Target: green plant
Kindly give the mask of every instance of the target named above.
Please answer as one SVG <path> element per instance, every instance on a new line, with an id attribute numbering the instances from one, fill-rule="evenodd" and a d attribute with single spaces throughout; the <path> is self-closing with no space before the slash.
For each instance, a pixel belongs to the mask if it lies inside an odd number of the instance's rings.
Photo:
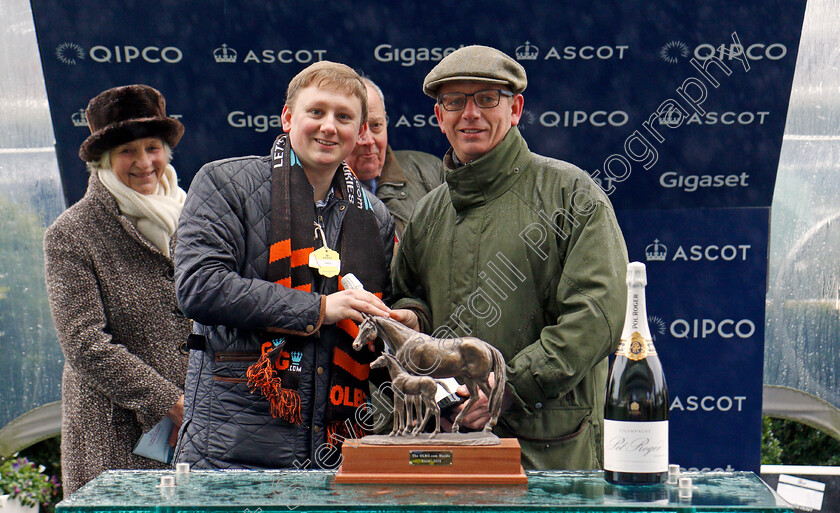
<path id="1" fill-rule="evenodd" d="M 778 465 L 782 464 L 782 449 L 781 444 L 774 432 L 770 417 L 762 417 L 761 459 L 761 464 L 766 465 Z"/>
<path id="2" fill-rule="evenodd" d="M 762 447 L 761 460 L 762 464 L 833 466 L 840 465 L 840 441 L 821 431 L 792 420 L 764 417 L 762 424 Z"/>
<path id="3" fill-rule="evenodd" d="M 12 458 L 6 459 L 0 466 L 0 494 L 8 494 L 13 498 L 17 498 L 23 505 L 34 506 L 41 504 L 48 506 L 53 502 L 60 485 L 54 475 L 50 477 L 44 474 L 45 467 L 36 465 L 24 457 L 19 457 L 16 453 Z"/>

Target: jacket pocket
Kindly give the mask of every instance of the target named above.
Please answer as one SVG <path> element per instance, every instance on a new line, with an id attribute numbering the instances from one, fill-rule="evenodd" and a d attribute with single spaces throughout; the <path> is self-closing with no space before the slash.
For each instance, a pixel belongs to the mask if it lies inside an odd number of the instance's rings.
<path id="1" fill-rule="evenodd" d="M 212 389 L 211 414 L 208 424 L 209 434 L 207 447 L 209 457 L 227 462 L 228 464 L 250 467 L 276 468 L 290 466 L 293 460 L 294 436 L 297 426 L 289 423 L 282 419 L 272 417 L 268 401 L 258 392 L 252 394 L 246 383 L 226 380 L 214 380 Z"/>
<path id="2" fill-rule="evenodd" d="M 547 408 L 533 414 L 514 412 L 503 415 L 497 428 L 498 436 L 518 438 L 522 451 L 522 465 L 528 469 L 551 469 L 586 470 L 600 468 L 597 459 L 597 442 L 591 425 L 592 408 L 568 407 L 552 409 Z"/>

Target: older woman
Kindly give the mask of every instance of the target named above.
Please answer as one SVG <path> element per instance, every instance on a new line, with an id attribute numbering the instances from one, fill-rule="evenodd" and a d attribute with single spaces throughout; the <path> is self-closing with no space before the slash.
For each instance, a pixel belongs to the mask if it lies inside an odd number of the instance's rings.
<path id="1" fill-rule="evenodd" d="M 178 187 L 175 169 L 170 165 L 171 151 L 183 134 L 183 124 L 165 114 L 165 100 L 158 91 L 146 85 L 130 85 L 107 90 L 91 100 L 85 113 L 92 133 L 81 146 L 79 155 L 91 171 L 86 195 L 57 219 L 45 235 L 46 279 L 52 313 L 65 359 L 63 390 L 62 465 L 65 497 L 106 469 L 135 469 L 166 468 L 165 464 L 131 453 L 140 436 L 168 416 L 178 429 L 183 419 L 183 387 L 188 359 L 178 349 L 190 333 L 190 323 L 177 309 L 173 279 L 172 240 L 186 194 Z"/>

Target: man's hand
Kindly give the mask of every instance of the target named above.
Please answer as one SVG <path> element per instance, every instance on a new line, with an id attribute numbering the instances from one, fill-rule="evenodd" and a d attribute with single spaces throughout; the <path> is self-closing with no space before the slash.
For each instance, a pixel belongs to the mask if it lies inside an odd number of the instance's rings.
<path id="1" fill-rule="evenodd" d="M 419 331 L 419 321 L 415 312 L 409 309 L 396 309 L 390 311 L 390 318 L 391 318 L 416 331 Z"/>
<path id="2" fill-rule="evenodd" d="M 324 324 L 333 324 L 341 320 L 349 318 L 358 323 L 362 323 L 364 320 L 363 314 L 367 314 L 377 316 L 388 317 L 391 310 L 385 305 L 383 301 L 373 294 L 363 290 L 344 290 L 326 296 L 326 302 Z"/>
<path id="3" fill-rule="evenodd" d="M 184 410 L 184 396 L 182 395 L 165 415 L 173 421 L 174 425 L 169 438 L 169 445 L 172 447 L 176 446 L 179 430 L 183 422 Z"/>
<path id="4" fill-rule="evenodd" d="M 475 430 L 482 430 L 491 417 L 489 409 L 489 401 L 485 394 L 479 389 L 479 395 L 477 400 L 465 414 L 461 421 L 460 426 Z M 454 419 L 464 408 L 466 401 L 453 407 L 452 418 L 446 423 L 442 417 L 442 427 L 447 431 L 451 431 L 451 426 Z M 503 411 L 510 406 L 512 399 L 506 390 L 503 393 L 501 409 Z M 457 395 L 468 398 L 470 394 L 466 385 L 460 385 L 456 392 Z M 495 385 L 495 375 L 491 372 L 488 378 L 488 382 L 491 388 Z"/>

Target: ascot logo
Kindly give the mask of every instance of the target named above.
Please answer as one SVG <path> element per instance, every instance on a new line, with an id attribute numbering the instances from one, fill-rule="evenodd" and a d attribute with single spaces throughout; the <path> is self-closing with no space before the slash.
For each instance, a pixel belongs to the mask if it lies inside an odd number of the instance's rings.
<path id="1" fill-rule="evenodd" d="M 530 44 L 527 40 L 524 45 L 520 45 L 520 46 L 516 48 L 515 55 L 517 60 L 530 61 L 536 60 L 539 55 L 539 48 Z"/>
<path id="2" fill-rule="evenodd" d="M 77 44 L 72 42 L 64 42 L 56 47 L 56 56 L 59 61 L 66 65 L 72 66 L 77 64 L 77 60 L 84 60 L 85 56 L 83 48 Z"/>
<path id="3" fill-rule="evenodd" d="M 229 48 L 226 44 L 222 44 L 220 48 L 215 49 L 213 53 L 214 59 L 216 63 L 236 63 L 237 59 L 237 53 L 235 49 Z"/>
<path id="4" fill-rule="evenodd" d="M 751 244 L 732 244 L 720 245 L 713 244 L 704 246 L 702 245 L 678 246 L 670 261 L 716 261 L 720 260 L 725 261 L 746 261 L 748 252 L 751 248 Z M 648 245 L 645 250 L 646 261 L 666 261 L 669 249 L 656 238 L 653 243 Z"/>
<path id="5" fill-rule="evenodd" d="M 731 396 L 693 395 L 683 396 L 677 395 L 673 397 L 669 410 L 677 410 L 683 412 L 692 412 L 701 411 L 710 412 L 714 411 L 725 412 L 739 412 L 743 411 L 743 404 L 748 396 Z"/>
<path id="6" fill-rule="evenodd" d="M 629 45 L 614 45 L 616 46 L 605 45 L 599 46 L 586 45 L 582 46 L 566 46 L 560 47 L 552 46 L 541 60 L 574 60 L 578 59 L 585 60 L 607 60 L 614 59 L 623 60 L 625 56 L 625 52 L 629 49 Z M 517 47 L 514 54 L 517 60 L 524 61 L 530 61 L 537 60 L 540 52 L 538 47 L 527 41 L 525 43 Z"/>
<path id="7" fill-rule="evenodd" d="M 434 127 L 439 127 L 437 119 L 435 115 L 418 114 L 411 116 L 403 114 L 398 119 L 394 126 L 396 128 L 400 127 L 421 128 L 429 126 Z"/>
<path id="8" fill-rule="evenodd" d="M 316 50 L 302 49 L 295 50 L 289 49 L 265 49 L 258 51 L 251 49 L 245 55 L 242 63 L 254 63 L 267 64 L 280 63 L 284 64 L 295 63 L 307 64 L 324 60 L 327 50 L 323 49 L 314 49 Z M 223 44 L 212 52 L 214 60 L 217 64 L 232 64 L 237 62 L 239 52 L 225 44 Z"/>
<path id="9" fill-rule="evenodd" d="M 645 250 L 646 261 L 665 261 L 667 256 L 667 246 L 659 243 L 658 239 L 655 239 L 653 243 L 647 246 Z"/>
<path id="10" fill-rule="evenodd" d="M 95 45 L 86 53 L 95 63 L 130 63 L 135 60 L 141 59 L 145 62 L 155 64 L 163 62 L 173 64 L 180 62 L 183 58 L 183 53 L 179 48 L 172 46 L 160 47 L 156 46 L 138 47 L 130 45 L 122 46 L 118 45 L 111 47 L 99 45 Z M 74 65 L 85 58 L 85 50 L 79 45 L 72 42 L 65 42 L 56 47 L 56 56 L 59 61 L 67 65 Z"/>
<path id="11" fill-rule="evenodd" d="M 756 124 L 763 125 L 770 113 L 769 111 L 744 111 L 740 112 L 728 111 L 723 112 L 711 111 L 707 111 L 701 116 L 699 113 L 695 112 L 688 116 L 687 113 L 674 109 L 662 113 L 657 119 L 661 125 L 673 128 L 679 128 L 683 123 L 687 126 L 692 125 L 714 125 L 718 124 L 727 125 L 747 125 Z"/>
<path id="12" fill-rule="evenodd" d="M 74 127 L 87 127 L 89 126 L 86 118 L 84 109 L 80 109 L 70 117 Z"/>
<path id="13" fill-rule="evenodd" d="M 682 42 L 674 40 L 667 43 L 661 48 L 659 54 L 661 59 L 666 62 L 674 64 L 678 63 L 679 61 L 688 57 L 690 53 L 689 46 Z"/>

